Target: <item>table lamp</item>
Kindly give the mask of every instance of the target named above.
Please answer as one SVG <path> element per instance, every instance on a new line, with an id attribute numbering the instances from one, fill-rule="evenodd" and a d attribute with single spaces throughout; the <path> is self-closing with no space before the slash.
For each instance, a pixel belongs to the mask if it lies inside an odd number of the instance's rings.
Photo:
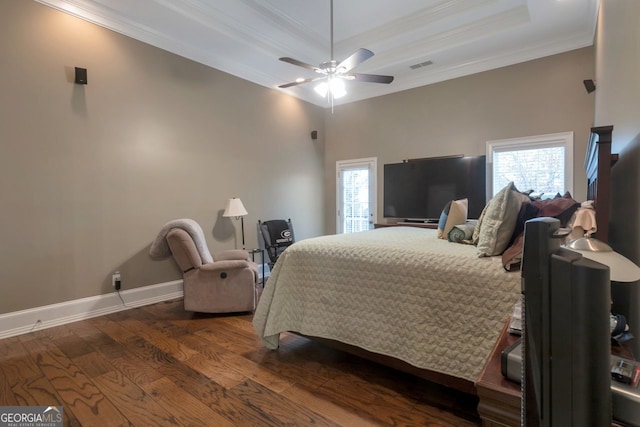
<path id="1" fill-rule="evenodd" d="M 610 280 L 616 282 L 637 282 L 640 278 L 640 267 L 622 255 L 616 252 L 606 243 L 591 237 L 591 233 L 587 232 L 584 236 L 568 241 L 565 245 L 566 248 L 579 253 L 584 257 L 592 260 L 609 267 L 610 275 Z M 627 321 L 624 317 L 611 314 L 611 323 L 612 335 L 616 340 L 625 341 L 634 336 L 627 334 L 629 328 Z"/>
<path id="2" fill-rule="evenodd" d="M 583 237 L 568 241 L 565 245 L 568 249 L 579 253 L 587 258 L 607 266 L 610 268 L 610 275 L 611 281 L 624 282 L 635 282 L 640 280 L 640 267 L 622 255 L 616 252 L 607 244 L 587 234 Z"/>

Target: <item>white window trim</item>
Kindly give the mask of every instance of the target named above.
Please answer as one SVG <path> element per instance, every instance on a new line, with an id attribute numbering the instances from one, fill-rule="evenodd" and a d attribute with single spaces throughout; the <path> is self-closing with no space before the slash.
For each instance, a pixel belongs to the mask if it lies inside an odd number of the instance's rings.
<path id="1" fill-rule="evenodd" d="M 342 196 L 340 186 L 340 178 L 339 174 L 342 169 L 372 164 L 372 172 L 370 175 L 370 190 L 373 200 L 370 200 L 370 211 L 372 214 L 372 220 L 375 225 L 377 221 L 377 157 L 371 157 L 369 158 L 342 160 L 336 161 L 336 232 L 339 234 L 343 232 L 339 210 L 342 205 Z"/>
<path id="2" fill-rule="evenodd" d="M 573 194 L 573 170 L 574 166 L 573 157 L 573 151 L 574 131 L 557 133 L 508 139 L 486 141 L 486 158 L 487 164 L 486 185 L 487 201 L 493 197 L 492 191 L 493 187 L 493 154 L 497 152 L 550 147 L 557 147 L 561 146 L 565 147 L 565 190 Z"/>

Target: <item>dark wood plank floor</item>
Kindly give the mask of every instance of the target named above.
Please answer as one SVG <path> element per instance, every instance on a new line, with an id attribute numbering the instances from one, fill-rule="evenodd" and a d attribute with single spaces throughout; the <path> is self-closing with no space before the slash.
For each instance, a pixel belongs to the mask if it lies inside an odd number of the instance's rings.
<path id="1" fill-rule="evenodd" d="M 128 425 L 249 426 L 271 425 L 368 426 L 480 426 L 476 409 L 477 399 L 326 347 L 295 335 L 283 334 L 280 349 L 271 352 L 262 346 L 251 324 L 251 315 L 204 315 L 185 312 L 179 300 L 126 311 L 0 340 L 0 405 L 58 405 L 64 407 L 65 425 L 104 426 Z"/>

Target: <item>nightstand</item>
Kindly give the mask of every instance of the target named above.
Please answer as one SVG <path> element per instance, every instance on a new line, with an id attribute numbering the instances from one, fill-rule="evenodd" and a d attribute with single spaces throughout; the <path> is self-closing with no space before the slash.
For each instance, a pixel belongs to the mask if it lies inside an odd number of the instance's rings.
<path id="1" fill-rule="evenodd" d="M 478 412 L 482 420 L 482 427 L 517 427 L 521 425 L 520 416 L 520 409 L 521 397 L 520 384 L 508 380 L 502 376 L 501 367 L 501 352 L 521 337 L 508 333 L 509 320 L 507 320 L 495 345 L 476 384 L 476 388 L 479 399 Z M 611 351 L 613 355 L 631 360 L 635 360 L 629 348 L 624 347 L 613 347 Z M 620 426 L 615 420 L 611 426 Z"/>
<path id="2" fill-rule="evenodd" d="M 520 384 L 508 380 L 502 376 L 501 367 L 501 352 L 521 337 L 508 333 L 509 319 L 505 324 L 480 376 L 476 384 L 476 388 L 479 399 L 478 411 L 484 427 L 513 427 L 520 426 Z"/>
<path id="3" fill-rule="evenodd" d="M 264 288 L 265 278 L 265 270 L 264 263 L 265 265 L 264 254 L 264 250 L 260 248 L 257 248 L 248 250 L 247 251 L 251 256 L 252 261 L 255 262 L 255 258 L 256 254 L 260 254 L 260 258 L 262 273 L 260 281 L 257 283 L 263 288 Z"/>

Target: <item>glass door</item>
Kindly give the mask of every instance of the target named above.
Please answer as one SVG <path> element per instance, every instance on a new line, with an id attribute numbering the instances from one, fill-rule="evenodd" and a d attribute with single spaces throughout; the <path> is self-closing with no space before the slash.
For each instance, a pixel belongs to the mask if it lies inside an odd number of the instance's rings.
<path id="1" fill-rule="evenodd" d="M 377 162 L 376 158 L 369 158 L 343 161 L 336 162 L 337 182 L 337 233 L 348 233 L 372 229 L 374 225 L 376 216 L 376 180 Z"/>

